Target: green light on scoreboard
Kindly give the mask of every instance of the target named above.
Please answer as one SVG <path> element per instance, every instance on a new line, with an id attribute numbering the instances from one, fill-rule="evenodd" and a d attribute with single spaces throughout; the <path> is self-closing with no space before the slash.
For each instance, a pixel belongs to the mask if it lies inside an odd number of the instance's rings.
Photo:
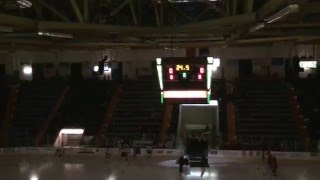
<path id="1" fill-rule="evenodd" d="M 188 73 L 184 72 L 182 74 L 183 79 L 186 79 L 187 78 L 187 74 Z"/>

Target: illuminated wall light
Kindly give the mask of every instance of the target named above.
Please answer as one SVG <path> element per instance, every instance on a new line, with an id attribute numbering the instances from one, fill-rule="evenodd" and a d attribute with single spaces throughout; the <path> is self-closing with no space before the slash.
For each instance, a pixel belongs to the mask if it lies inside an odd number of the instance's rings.
<path id="1" fill-rule="evenodd" d="M 300 68 L 306 69 L 317 68 L 317 61 L 300 61 L 299 64 Z"/>
<path id="2" fill-rule="evenodd" d="M 202 80 L 202 75 L 200 74 L 198 74 L 198 80 Z"/>
<path id="3" fill-rule="evenodd" d="M 213 65 L 217 67 L 221 66 L 220 65 L 220 59 L 218 58 L 214 58 L 213 61 Z"/>
<path id="4" fill-rule="evenodd" d="M 61 129 L 60 134 L 77 134 L 79 135 L 83 134 L 84 130 L 85 129 Z"/>
<path id="5" fill-rule="evenodd" d="M 209 105 L 216 106 L 218 106 L 218 101 L 216 100 L 210 100 L 209 103 Z"/>
<path id="6" fill-rule="evenodd" d="M 94 72 L 98 72 L 99 70 L 99 66 L 95 65 L 97 66 L 94 66 L 93 70 Z"/>
<path id="7" fill-rule="evenodd" d="M 174 78 L 173 74 L 172 76 L 171 74 L 169 78 L 171 79 L 169 80 L 171 80 L 175 79 Z"/>
<path id="8" fill-rule="evenodd" d="M 169 68 L 169 74 L 173 74 L 173 68 Z"/>
<path id="9" fill-rule="evenodd" d="M 158 78 L 159 80 L 160 89 L 163 90 L 163 83 L 162 78 L 163 80 L 162 70 L 162 66 L 161 65 L 157 65 Z"/>
<path id="10" fill-rule="evenodd" d="M 214 68 L 213 64 L 208 64 L 207 67 L 207 89 L 209 90 L 211 87 L 211 79 L 212 81 L 211 77 L 212 79 L 213 68 Z"/>
<path id="11" fill-rule="evenodd" d="M 217 68 L 217 66 L 213 66 L 212 69 L 212 71 L 217 71 L 218 66 Z"/>
<path id="12" fill-rule="evenodd" d="M 208 64 L 212 64 L 214 60 L 214 58 L 212 57 L 207 57 Z"/>
<path id="13" fill-rule="evenodd" d="M 203 74 L 204 72 L 204 68 L 202 66 L 200 69 L 200 73 Z"/>
<path id="14" fill-rule="evenodd" d="M 156 58 L 157 65 L 161 65 L 161 63 L 162 59 L 160 58 Z"/>
<path id="15" fill-rule="evenodd" d="M 27 65 L 23 67 L 23 73 L 26 75 L 31 75 L 32 73 L 32 67 L 33 66 Z"/>
<path id="16" fill-rule="evenodd" d="M 31 175 L 30 180 L 38 180 L 38 176 L 36 175 Z"/>
<path id="17" fill-rule="evenodd" d="M 164 98 L 207 98 L 207 91 L 164 91 Z"/>

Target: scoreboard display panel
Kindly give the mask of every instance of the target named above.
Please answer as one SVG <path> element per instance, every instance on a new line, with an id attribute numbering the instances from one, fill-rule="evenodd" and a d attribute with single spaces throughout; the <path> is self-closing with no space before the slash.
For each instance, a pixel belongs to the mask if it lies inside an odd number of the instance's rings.
<path id="1" fill-rule="evenodd" d="M 180 63 L 182 64 L 171 64 L 163 65 L 164 87 L 166 89 L 205 89 L 206 87 L 206 64 Z"/>
<path id="2" fill-rule="evenodd" d="M 160 86 L 161 92 L 161 101 L 171 102 L 186 103 L 203 103 L 207 102 L 211 92 L 211 80 L 214 61 L 214 58 L 210 57 L 170 57 L 168 58 L 157 58 L 157 68 Z"/>

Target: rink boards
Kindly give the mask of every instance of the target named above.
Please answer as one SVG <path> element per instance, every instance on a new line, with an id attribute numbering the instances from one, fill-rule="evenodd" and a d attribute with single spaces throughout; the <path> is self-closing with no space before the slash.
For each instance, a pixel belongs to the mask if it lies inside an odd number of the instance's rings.
<path id="1" fill-rule="evenodd" d="M 220 157 L 241 158 L 262 158 L 262 151 L 249 151 L 227 150 L 210 150 L 208 153 L 208 158 Z M 105 156 L 106 152 L 109 152 L 111 156 L 120 156 L 122 151 L 121 149 L 117 148 L 112 148 L 108 149 L 108 151 L 104 148 L 93 148 L 82 147 L 78 148 L 63 148 L 64 154 L 68 155 L 69 154 L 79 154 L 79 155 L 83 154 L 101 156 Z M 53 155 L 58 148 L 48 147 L 22 147 L 18 148 L 0 148 L 0 155 L 21 154 L 49 154 Z M 320 153 L 300 152 L 286 152 L 272 151 L 271 153 L 279 159 L 289 159 L 312 160 L 320 160 Z M 183 150 L 177 149 L 153 149 L 149 152 L 145 149 L 143 147 L 137 155 L 140 156 L 172 156 L 176 157 L 180 156 L 184 154 Z M 129 151 L 132 156 L 133 153 L 133 149 L 130 148 Z"/>

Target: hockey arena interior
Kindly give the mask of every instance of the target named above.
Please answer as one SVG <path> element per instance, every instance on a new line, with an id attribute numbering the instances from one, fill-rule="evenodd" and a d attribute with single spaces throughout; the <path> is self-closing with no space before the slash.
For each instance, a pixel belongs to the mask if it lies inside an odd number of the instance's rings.
<path id="1" fill-rule="evenodd" d="M 0 180 L 177 180 L 201 179 L 220 180 L 273 180 L 316 180 L 320 178 L 320 124 L 319 120 L 320 96 L 320 0 L 63 0 L 0 0 Z"/>

